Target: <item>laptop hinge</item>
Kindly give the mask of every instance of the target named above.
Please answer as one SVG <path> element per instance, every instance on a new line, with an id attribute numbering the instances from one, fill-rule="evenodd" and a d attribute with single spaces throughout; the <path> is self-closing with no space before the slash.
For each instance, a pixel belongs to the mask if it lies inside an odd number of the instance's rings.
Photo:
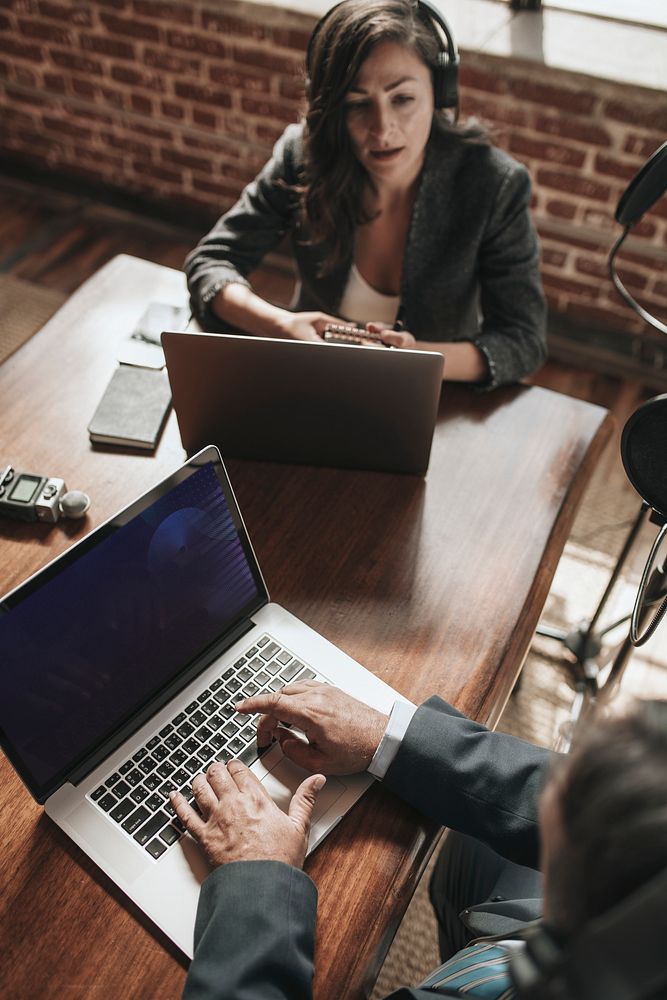
<path id="1" fill-rule="evenodd" d="M 76 786 L 81 782 L 103 761 L 109 756 L 145 723 L 228 649 L 256 625 L 251 619 L 247 618 L 240 622 L 209 648 L 147 704 L 130 719 L 115 731 L 112 736 L 94 750 L 69 773 L 64 780 Z"/>

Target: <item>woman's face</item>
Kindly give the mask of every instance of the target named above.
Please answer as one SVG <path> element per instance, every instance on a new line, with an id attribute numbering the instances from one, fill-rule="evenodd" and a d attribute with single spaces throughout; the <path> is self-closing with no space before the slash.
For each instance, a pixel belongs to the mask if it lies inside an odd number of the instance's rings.
<path id="1" fill-rule="evenodd" d="M 398 187 L 409 186 L 417 177 L 423 164 L 425 147 L 430 133 L 434 108 L 431 72 L 413 50 L 395 42 L 387 41 L 377 45 L 362 65 L 356 78 L 346 95 L 344 104 L 346 126 L 356 157 L 377 184 Z"/>

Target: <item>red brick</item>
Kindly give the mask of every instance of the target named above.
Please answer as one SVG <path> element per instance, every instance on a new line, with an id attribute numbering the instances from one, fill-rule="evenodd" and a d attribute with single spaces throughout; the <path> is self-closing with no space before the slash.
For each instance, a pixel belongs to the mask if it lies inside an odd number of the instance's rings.
<path id="1" fill-rule="evenodd" d="M 121 65 L 115 65 L 111 67 L 111 76 L 114 81 L 134 86 L 143 87 L 155 93 L 162 93 L 166 90 L 163 78 L 160 74 L 151 71 L 145 72 L 141 69 L 129 66 Z"/>
<path id="2" fill-rule="evenodd" d="M 198 74 L 201 69 L 201 63 L 199 57 L 191 57 L 183 56 L 159 49 L 153 49 L 145 46 L 144 51 L 144 63 L 149 66 L 176 74 L 181 74 L 185 73 Z"/>
<path id="3" fill-rule="evenodd" d="M 595 169 L 600 173 L 616 177 L 625 180 L 630 180 L 638 171 L 640 165 L 624 163 L 614 158 L 598 153 L 595 158 Z"/>
<path id="4" fill-rule="evenodd" d="M 572 203 L 553 199 L 548 201 L 546 207 L 547 213 L 555 217 L 571 220 L 576 213 L 576 205 Z"/>
<path id="5" fill-rule="evenodd" d="M 650 248 L 646 248 L 646 252 L 636 252 L 629 250 L 624 246 L 621 251 L 619 260 L 628 261 L 648 269 L 653 273 L 667 273 L 667 259 L 662 259 L 653 254 Z"/>
<path id="6" fill-rule="evenodd" d="M 218 118 L 216 114 L 194 106 L 192 113 L 193 117 L 193 122 L 197 125 L 207 128 L 213 129 L 217 129 L 218 125 Z"/>
<path id="7" fill-rule="evenodd" d="M 648 239 L 652 239 L 657 233 L 657 229 L 653 222 L 646 218 L 644 218 L 634 226 L 632 230 L 633 235 Z"/>
<path id="8" fill-rule="evenodd" d="M 615 204 L 611 204 L 608 208 L 604 210 L 597 208 L 583 208 L 583 220 L 584 224 L 605 233 L 611 233 L 617 228 L 614 219 Z"/>
<path id="9" fill-rule="evenodd" d="M 237 143 L 231 143 L 223 137 L 219 136 L 203 138 L 195 135 L 188 135 L 187 142 L 188 148 L 197 149 L 217 155 L 221 154 L 227 158 L 238 159 L 241 157 L 241 151 Z"/>
<path id="10" fill-rule="evenodd" d="M 133 110 L 139 113 L 149 115 L 153 114 L 153 102 L 148 98 L 142 95 L 136 94 L 130 94 L 130 105 Z"/>
<path id="11" fill-rule="evenodd" d="M 542 132 L 577 141 L 590 145 L 611 146 L 611 139 L 607 131 L 602 127 L 594 125 L 589 121 L 561 116 L 554 116 L 538 115 L 535 120 L 535 128 L 538 132 Z"/>
<path id="12" fill-rule="evenodd" d="M 265 94 L 269 92 L 269 77 L 243 72 L 235 68 L 216 65 L 211 65 L 209 73 L 211 81 L 234 90 L 241 90 Z"/>
<path id="13" fill-rule="evenodd" d="M 183 106 L 175 102 L 162 101 L 160 106 L 163 114 L 168 117 L 178 120 L 182 120 L 185 116 L 185 112 Z"/>
<path id="14" fill-rule="evenodd" d="M 45 127 L 50 130 L 72 138 L 85 139 L 91 140 L 93 134 L 90 129 L 74 124 L 72 121 L 60 119 L 44 113 L 42 120 Z"/>
<path id="15" fill-rule="evenodd" d="M 269 29 L 254 21 L 237 18 L 220 13 L 203 10 L 201 17 L 204 31 L 227 36 L 246 37 L 253 38 L 257 40 L 271 40 L 271 34 Z"/>
<path id="16" fill-rule="evenodd" d="M 18 23 L 21 34 L 28 38 L 68 45 L 72 45 L 72 36 L 70 32 L 47 22 L 43 22 L 34 20 L 20 19 Z"/>
<path id="17" fill-rule="evenodd" d="M 53 62 L 62 68 L 76 70 L 86 75 L 95 75 L 99 76 L 103 75 L 103 68 L 100 62 L 86 56 L 82 56 L 66 50 L 54 50 L 52 49 L 50 53 Z"/>
<path id="18" fill-rule="evenodd" d="M 185 99 L 206 104 L 212 104 L 219 108 L 230 108 L 232 105 L 232 100 L 230 94 L 225 91 L 184 81 L 177 80 L 174 87 L 176 95 Z"/>
<path id="19" fill-rule="evenodd" d="M 603 107 L 604 115 L 618 121 L 624 122 L 637 127 L 644 127 L 657 130 L 662 133 L 667 133 L 667 108 L 664 95 L 660 94 L 655 107 L 643 106 L 637 102 L 626 104 L 619 101 L 606 101 Z"/>
<path id="20" fill-rule="evenodd" d="M 475 90 L 483 91 L 495 94 L 506 94 L 508 91 L 508 82 L 505 76 L 499 73 L 493 73 L 468 65 L 462 65 L 460 69 L 459 78 L 461 87 L 465 90 L 469 88 Z"/>
<path id="21" fill-rule="evenodd" d="M 542 263 L 554 267 L 561 267 L 564 265 L 567 258 L 567 254 L 561 251 L 557 251 L 549 248 L 543 247 L 541 253 Z"/>
<path id="22" fill-rule="evenodd" d="M 85 50 L 108 56 L 115 58 L 131 60 L 135 59 L 135 50 L 133 44 L 125 40 L 112 39 L 106 36 L 101 36 L 81 34 L 80 39 L 81 47 Z"/>
<path id="23" fill-rule="evenodd" d="M 21 64 L 16 64 L 13 68 L 13 73 L 14 81 L 18 84 L 25 87 L 38 87 L 38 79 L 36 73 L 30 68 Z"/>
<path id="24" fill-rule="evenodd" d="M 84 78 L 71 77 L 71 85 L 73 93 L 77 96 L 83 98 L 93 100 L 97 92 L 97 86 L 93 84 L 88 80 Z"/>
<path id="25" fill-rule="evenodd" d="M 567 292 L 589 298 L 595 299 L 599 297 L 600 291 L 600 286 L 580 281 L 575 279 L 561 276 L 548 272 L 544 272 L 542 276 L 544 286 L 557 291 Z"/>
<path id="26" fill-rule="evenodd" d="M 126 131 L 135 132 L 139 134 L 143 137 L 149 137 L 164 141 L 170 141 L 172 138 L 172 132 L 149 124 L 145 122 L 140 122 L 129 121 L 125 123 Z"/>
<path id="27" fill-rule="evenodd" d="M 137 20 L 133 17 L 125 18 L 110 14 L 101 13 L 100 18 L 105 27 L 113 34 L 117 34 L 143 40 L 156 41 L 160 40 L 160 31 L 155 25 Z"/>
<path id="28" fill-rule="evenodd" d="M 585 198 L 597 201 L 607 202 L 611 195 L 611 188 L 607 185 L 578 175 L 545 168 L 540 168 L 537 173 L 537 181 L 546 187 L 564 191 Z"/>
<path id="29" fill-rule="evenodd" d="M 42 94 L 35 92 L 28 92 L 21 89 L 18 89 L 8 83 L 5 88 L 6 94 L 12 102 L 18 102 L 22 104 L 28 104 L 37 107 L 49 107 L 50 103 Z"/>
<path id="30" fill-rule="evenodd" d="M 654 293 L 658 295 L 667 299 L 667 281 L 660 281 L 656 283 L 654 289 Z"/>
<path id="31" fill-rule="evenodd" d="M 280 96 L 292 100 L 300 101 L 305 103 L 305 82 L 303 78 L 288 78 L 282 77 L 279 81 L 278 91 Z"/>
<path id="32" fill-rule="evenodd" d="M 213 182 L 202 179 L 197 181 L 197 189 L 218 196 L 222 199 L 226 200 L 231 204 L 237 200 L 240 192 L 238 188 L 232 187 L 219 182 Z"/>
<path id="33" fill-rule="evenodd" d="M 64 76 L 51 73 L 45 73 L 43 79 L 44 85 L 47 91 L 51 93 L 62 94 L 66 93 L 67 89 L 67 83 Z"/>
<path id="34" fill-rule="evenodd" d="M 244 47 L 237 46 L 233 48 L 232 55 L 235 62 L 241 65 L 251 66 L 275 73 L 293 76 L 304 75 L 304 60 L 302 56 L 295 58 L 278 54 L 269 49 L 248 46 Z"/>
<path id="35" fill-rule="evenodd" d="M 90 108 L 78 107 L 76 112 L 77 118 L 92 122 L 99 125 L 110 126 L 114 124 L 114 119 L 109 115 L 99 111 Z"/>
<path id="36" fill-rule="evenodd" d="M 176 165 L 198 170 L 209 174 L 213 172 L 213 167 L 210 159 L 196 156 L 168 148 L 162 150 L 161 155 L 162 160 L 170 164 Z"/>
<path id="37" fill-rule="evenodd" d="M 28 60 L 32 62 L 39 62 L 42 56 L 42 48 L 37 45 L 19 41 L 12 37 L 4 35 L 0 35 L 0 51 L 10 56 Z"/>
<path id="38" fill-rule="evenodd" d="M 246 113 L 289 123 L 296 121 L 298 113 L 298 106 L 291 107 L 271 101 L 252 98 L 246 96 L 242 96 L 241 101 L 241 109 Z"/>
<path id="39" fill-rule="evenodd" d="M 278 46 L 295 50 L 305 55 L 310 38 L 312 32 L 295 29 L 274 28 L 271 33 L 274 43 Z"/>
<path id="40" fill-rule="evenodd" d="M 182 181 L 182 175 L 180 171 L 172 170 L 158 165 L 150 160 L 145 161 L 134 159 L 132 163 L 133 170 L 138 174 L 142 176 L 147 176 L 156 179 L 181 185 Z"/>
<path id="41" fill-rule="evenodd" d="M 0 14 L 0 29 L 7 31 L 13 28 L 13 24 L 9 17 L 3 14 Z"/>
<path id="42" fill-rule="evenodd" d="M 257 139 L 273 146 L 281 136 L 283 131 L 281 128 L 262 123 L 258 123 L 254 129 Z"/>
<path id="43" fill-rule="evenodd" d="M 178 22 L 184 24 L 193 24 L 193 13 L 192 8 L 183 4 L 154 2 L 156 0 L 134 0 L 134 12 L 141 17 L 154 18 L 161 21 L 174 22 Z"/>
<path id="44" fill-rule="evenodd" d="M 651 137 L 630 134 L 626 138 L 623 148 L 625 152 L 632 153 L 647 159 L 659 148 L 665 139 L 657 134 Z"/>
<path id="45" fill-rule="evenodd" d="M 510 137 L 509 149 L 513 154 L 539 160 L 557 163 L 563 165 L 577 168 L 582 166 L 585 160 L 585 152 L 580 150 L 554 143 L 533 139 L 521 134 L 515 134 Z"/>
<path id="46" fill-rule="evenodd" d="M 597 307 L 585 304 L 568 302 L 565 307 L 565 312 L 569 317 L 583 325 L 609 330 L 637 330 L 638 324 L 632 320 L 634 314 L 630 312 L 628 307 L 628 315 L 624 315 L 620 308 L 618 311 L 607 308 Z"/>
<path id="47" fill-rule="evenodd" d="M 526 126 L 528 122 L 528 116 L 526 110 L 515 102 L 509 103 L 492 101 L 464 91 L 461 96 L 461 110 L 463 115 L 468 116 L 473 115 L 478 116 L 484 121 L 506 123 L 511 125 Z"/>
<path id="48" fill-rule="evenodd" d="M 216 38 L 170 30 L 167 33 L 167 42 L 170 47 L 182 50 L 200 53 L 214 58 L 225 59 L 230 55 L 230 47 Z"/>
<path id="49" fill-rule="evenodd" d="M 597 99 L 593 94 L 583 91 L 541 83 L 532 77 L 521 77 L 519 78 L 510 78 L 508 82 L 509 90 L 519 100 L 532 102 L 577 114 L 587 115 L 591 114 L 596 104 Z"/>
<path id="50" fill-rule="evenodd" d="M 79 3 L 73 6 L 70 4 L 51 2 L 51 0 L 39 0 L 37 6 L 41 15 L 45 17 L 50 17 L 62 22 L 63 21 L 71 25 L 87 27 L 92 25 L 93 21 L 93 17 L 89 4 Z"/>
<path id="51" fill-rule="evenodd" d="M 35 121 L 34 116 L 27 113 L 12 106 L 6 106 L 2 108 L 2 118 L 5 125 L 13 124 L 22 128 L 28 129 L 35 125 Z"/>
<path id="52" fill-rule="evenodd" d="M 107 146 L 149 159 L 151 155 L 151 144 L 130 137 L 122 136 L 109 132 L 101 132 L 101 138 Z"/>

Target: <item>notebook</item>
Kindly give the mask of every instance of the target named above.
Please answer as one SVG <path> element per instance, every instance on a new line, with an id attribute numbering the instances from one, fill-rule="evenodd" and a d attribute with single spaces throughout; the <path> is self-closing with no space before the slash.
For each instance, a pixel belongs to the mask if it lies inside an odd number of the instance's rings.
<path id="1" fill-rule="evenodd" d="M 348 344 L 322 343 L 205 333 L 165 332 L 161 335 L 182 443 L 188 454 L 212 441 L 227 458 L 234 457 L 424 475 L 427 469 L 441 394 L 444 357 L 437 353 Z"/>
<path id="2" fill-rule="evenodd" d="M 121 364 L 115 370 L 88 426 L 89 436 L 94 443 L 122 446 L 146 450 L 155 450 L 171 404 L 171 395 L 166 372 Z"/>
<path id="3" fill-rule="evenodd" d="M 192 956 L 194 923 L 200 884 L 209 872 L 203 854 L 175 817 L 168 798 L 171 787 L 189 792 L 192 778 L 214 761 L 238 757 L 249 764 L 282 809 L 306 774 L 284 757 L 278 744 L 260 755 L 255 740 L 255 719 L 233 713 L 233 703 L 245 694 L 274 690 L 294 679 L 312 678 L 336 685 L 388 714 L 398 693 L 270 599 L 218 450 L 209 447 L 1 600 L 0 737 L 6 755 L 35 799 L 45 805 L 46 812 L 187 955 Z M 373 780 L 365 774 L 342 778 L 330 777 L 317 801 L 308 850 L 313 850 Z"/>

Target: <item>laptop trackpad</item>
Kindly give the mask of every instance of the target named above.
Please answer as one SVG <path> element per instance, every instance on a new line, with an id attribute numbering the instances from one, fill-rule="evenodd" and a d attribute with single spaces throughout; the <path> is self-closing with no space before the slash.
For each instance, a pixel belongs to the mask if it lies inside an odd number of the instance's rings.
<path id="1" fill-rule="evenodd" d="M 271 771 L 262 778 L 262 784 L 277 804 L 284 812 L 288 811 L 289 802 L 297 788 L 309 773 L 284 757 L 283 757 Z M 345 785 L 335 777 L 329 776 L 324 787 L 317 796 L 312 820 L 313 823 L 326 813 L 333 804 L 346 790 Z"/>

